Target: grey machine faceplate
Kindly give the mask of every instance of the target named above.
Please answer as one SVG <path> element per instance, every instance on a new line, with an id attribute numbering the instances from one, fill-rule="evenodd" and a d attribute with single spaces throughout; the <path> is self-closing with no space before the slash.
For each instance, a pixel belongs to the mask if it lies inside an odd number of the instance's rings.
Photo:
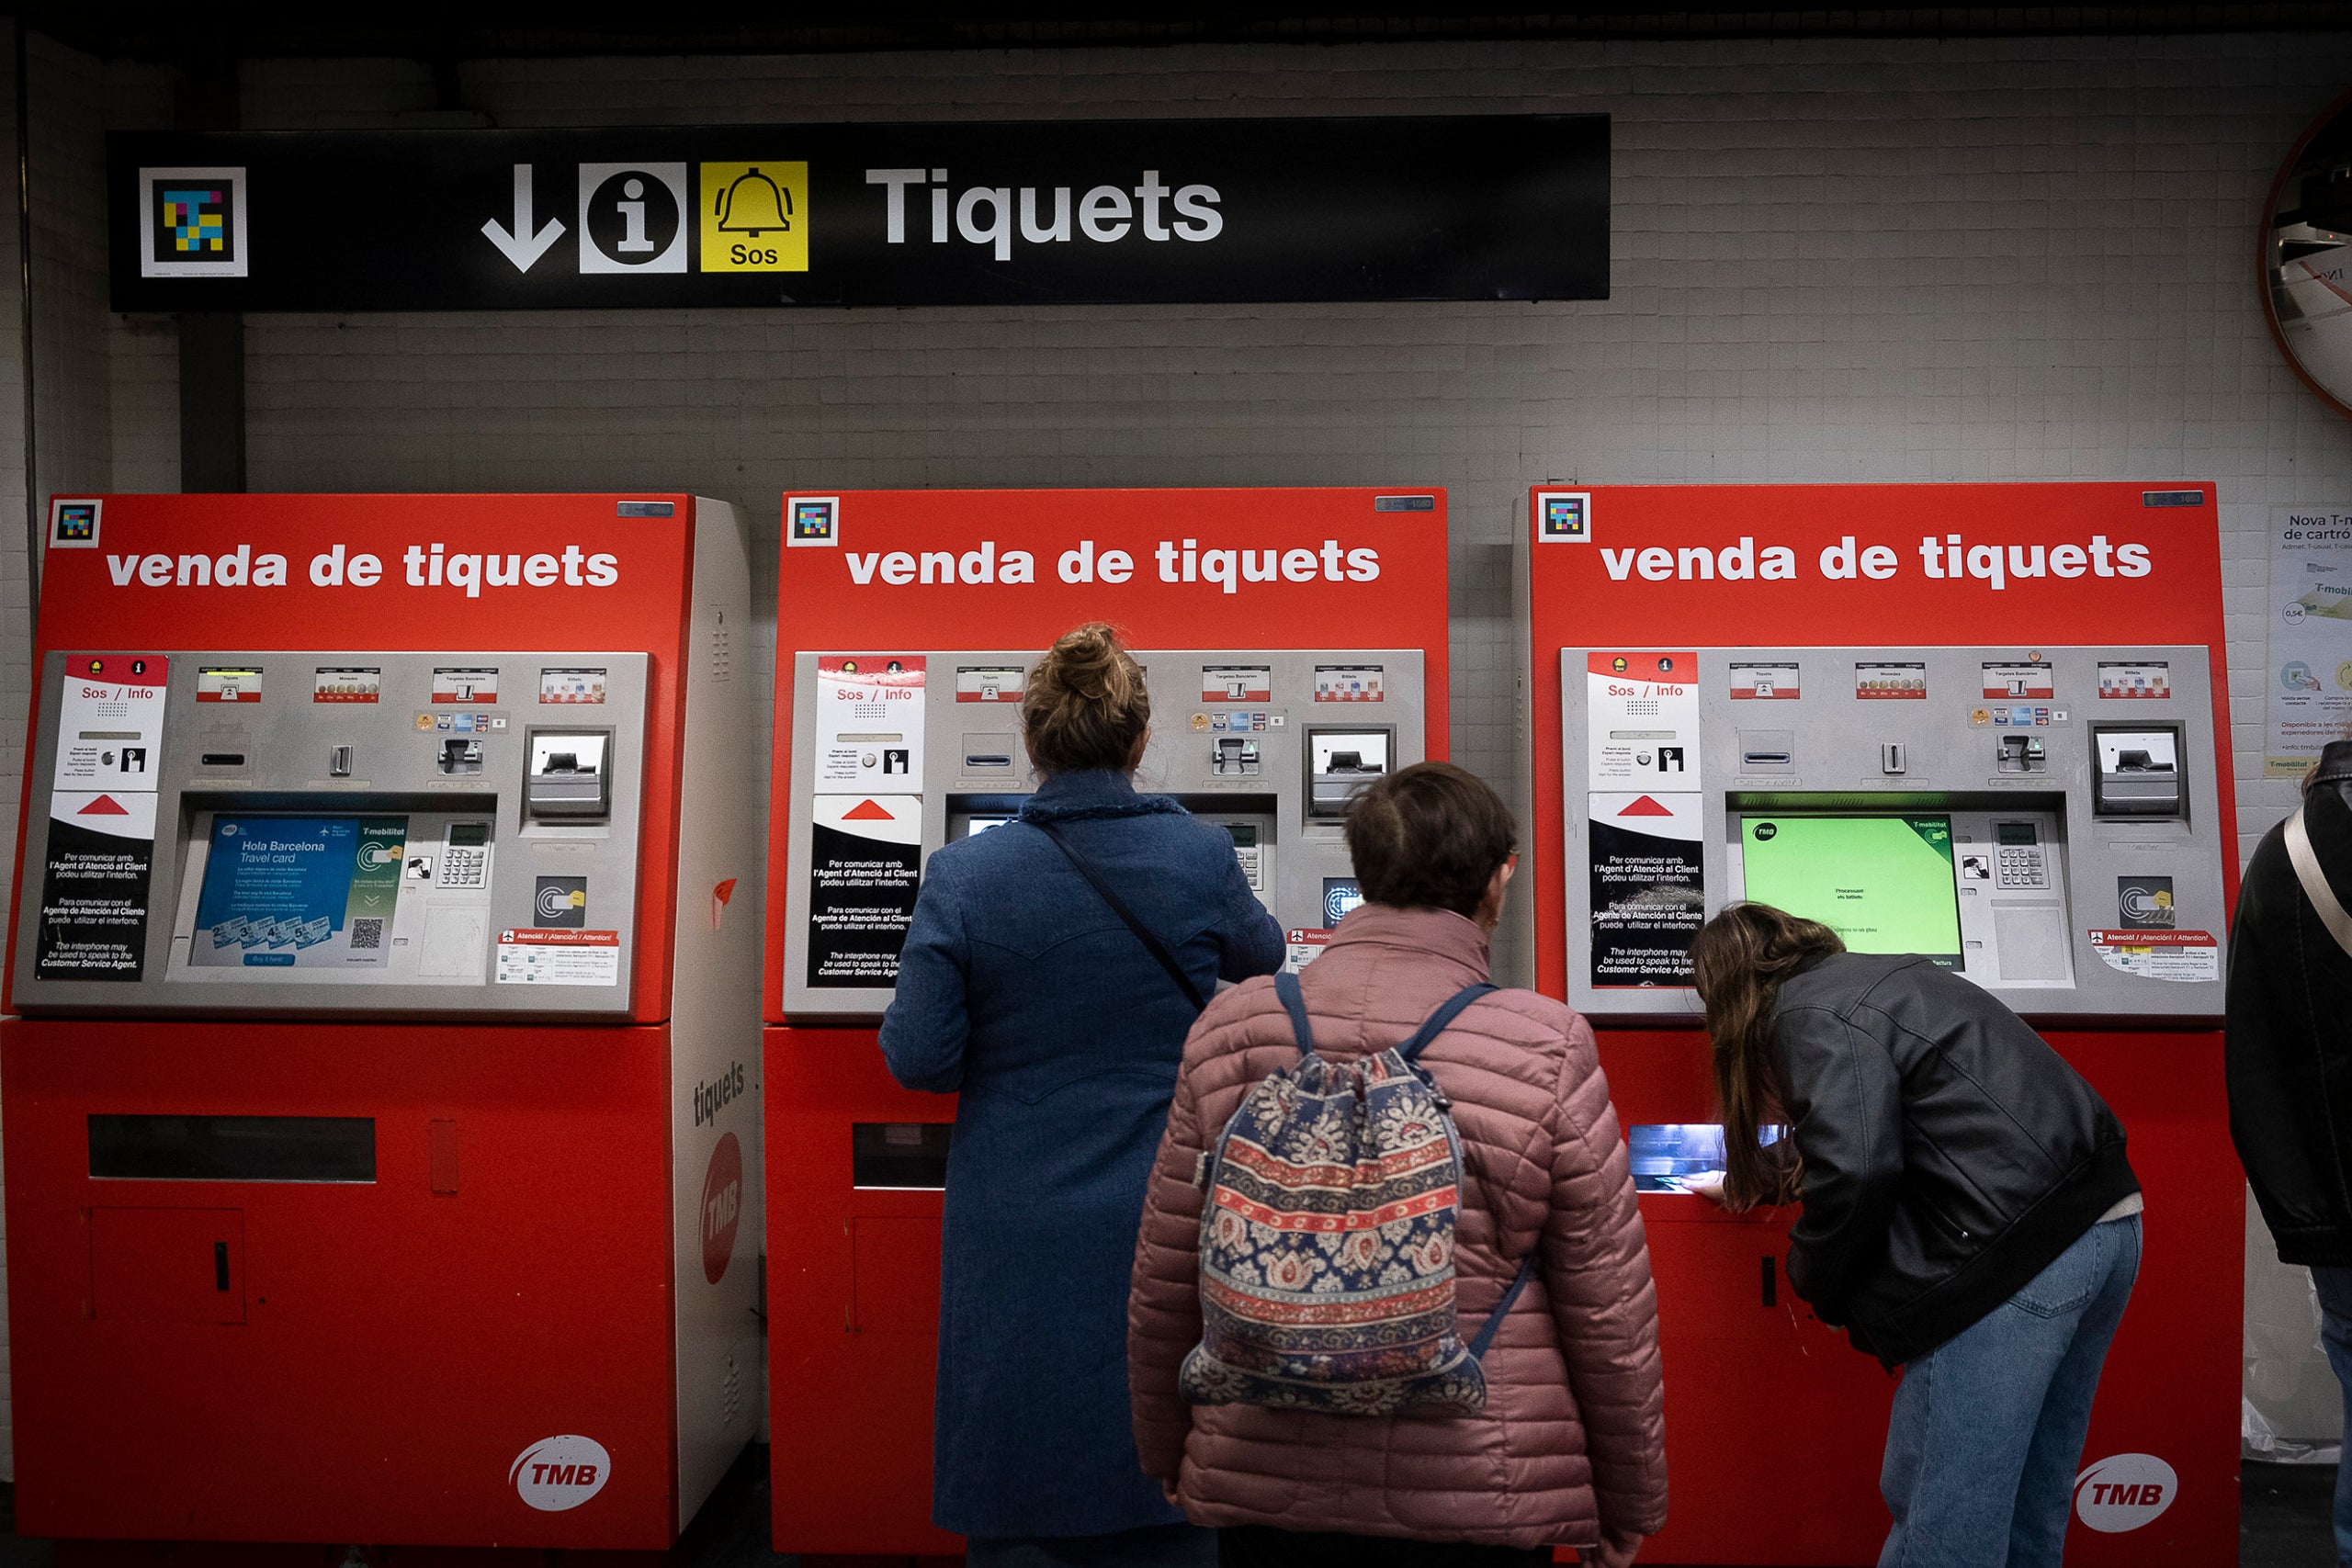
<path id="1" fill-rule="evenodd" d="M 2209 654 L 2201 645 L 2121 647 L 1716 648 L 1697 649 L 1697 765 L 1690 774 L 1645 780 L 1637 786 L 1695 807 L 1705 914 L 1746 894 L 1741 825 L 1745 817 L 1921 812 L 1951 818 L 1965 975 L 2031 1019 L 2161 1018 L 2211 1020 L 2222 1011 L 2225 834 L 2219 809 Z M 1591 814 L 1600 796 L 1637 787 L 1592 776 L 1586 649 L 1560 650 L 1569 1001 L 1600 1018 L 1688 1020 L 1701 1009 L 1687 985 L 1595 984 Z M 2108 731 L 2175 737 L 2177 811 L 2135 816 L 2101 809 L 2098 734 Z M 2103 951 L 2090 934 L 2144 924 L 2157 964 L 2110 937 Z M 2139 788 L 2109 770 L 2107 802 L 2127 813 Z M 2001 825 L 2042 851 L 2002 856 Z M 2008 674 L 2031 664 L 2049 669 L 2011 684 Z M 2165 913 L 2149 889 L 2170 894 Z"/>
<path id="2" fill-rule="evenodd" d="M 1135 780 L 1138 790 L 1179 796 L 1194 814 L 1237 831 L 1237 853 L 1261 900 L 1285 928 L 1325 928 L 1326 882 L 1351 883 L 1353 872 L 1337 814 L 1351 784 L 1372 775 L 1344 766 L 1349 751 L 1369 769 L 1369 745 L 1385 744 L 1385 772 L 1424 760 L 1423 659 L 1419 650 L 1136 649 L 1154 701 L 1151 739 Z M 922 777 L 912 783 L 875 776 L 874 791 L 921 796 L 922 852 L 924 857 L 968 829 L 972 818 L 1008 815 L 1037 784 L 1022 746 L 1019 713 L 1021 683 L 1040 652 L 1025 649 L 928 651 Z M 895 994 L 891 987 L 810 983 L 810 891 L 820 652 L 796 655 L 784 996 L 786 1014 L 797 1021 L 878 1017 Z"/>
<path id="3" fill-rule="evenodd" d="M 160 757 L 153 759 L 155 824 L 142 967 L 136 979 L 41 979 L 37 968 L 68 654 L 48 656 L 26 803 L 27 827 L 15 951 L 14 1001 L 22 1012 L 218 1015 L 616 1016 L 628 1013 L 636 950 L 642 760 L 649 660 L 639 652 L 171 650 Z M 218 818 L 405 818 L 395 912 L 365 932 L 381 960 L 366 967 L 251 967 L 195 926 Z M 602 738 L 603 810 L 576 776 L 541 784 L 543 818 L 526 813 L 526 769 L 548 739 L 576 734 L 591 740 L 569 752 L 583 758 Z M 575 930 L 609 951 L 586 972 L 612 971 L 611 982 L 542 984 L 521 960 L 526 945 Z M 207 671 L 260 671 L 259 700 L 198 701 Z M 494 700 L 434 701 L 437 671 L 491 671 Z M 558 934 L 503 944 L 505 932 Z M 593 677 L 604 700 L 583 701 Z M 514 955 L 502 980 L 501 951 Z M 460 715 L 481 728 L 458 731 Z"/>

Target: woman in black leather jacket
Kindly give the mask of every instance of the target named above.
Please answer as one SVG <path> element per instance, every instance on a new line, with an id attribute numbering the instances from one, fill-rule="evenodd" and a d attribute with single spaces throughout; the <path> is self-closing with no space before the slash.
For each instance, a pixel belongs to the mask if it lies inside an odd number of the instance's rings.
<path id="1" fill-rule="evenodd" d="M 1846 1327 L 1854 1345 L 1904 1371 L 1892 1416 L 1881 1488 L 1894 1520 L 1882 1563 L 2058 1565 L 2097 1378 L 2139 1267 L 2141 1200 L 2120 1125 L 2089 1085 L 2017 1016 L 1979 988 L 1922 956 L 1849 953 L 1828 928 L 1759 904 L 1736 904 L 1707 921 L 1690 949 L 1724 1108 L 1727 1170 L 1717 1197 L 1735 1212 L 1765 1202 L 1801 1202 L 1787 1268 L 1792 1285 L 1823 1321 Z"/>

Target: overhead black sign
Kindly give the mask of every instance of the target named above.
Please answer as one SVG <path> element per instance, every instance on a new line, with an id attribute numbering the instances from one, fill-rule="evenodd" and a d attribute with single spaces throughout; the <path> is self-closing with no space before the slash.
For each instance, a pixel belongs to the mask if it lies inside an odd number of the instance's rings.
<path id="1" fill-rule="evenodd" d="M 373 133 L 115 134 L 109 145 L 112 306 L 124 310 L 302 310 L 1600 299 L 1608 296 L 1608 121 L 1606 116 L 1524 116 Z"/>

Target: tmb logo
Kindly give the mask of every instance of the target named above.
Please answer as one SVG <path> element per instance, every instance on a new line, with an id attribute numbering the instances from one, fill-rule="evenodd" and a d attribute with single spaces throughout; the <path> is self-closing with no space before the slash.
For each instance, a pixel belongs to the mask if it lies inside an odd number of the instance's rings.
<path id="1" fill-rule="evenodd" d="M 724 1277 L 733 1254 L 742 1204 L 743 1175 L 741 1149 L 734 1134 L 729 1132 L 718 1140 L 708 1166 L 700 1210 L 700 1229 L 704 1269 L 707 1282 L 716 1285 Z"/>
<path id="2" fill-rule="evenodd" d="M 2088 1529 L 2104 1534 L 2132 1531 L 2151 1523 L 2172 1505 L 2177 1492 L 2177 1477 L 2171 1465 L 2154 1455 L 2129 1452 L 2104 1460 L 2083 1471 L 2075 1485 L 2075 1513 Z"/>
<path id="3" fill-rule="evenodd" d="M 509 1479 L 524 1504 L 541 1511 L 565 1511 L 583 1505 L 602 1490 L 610 1475 L 611 1461 L 607 1450 L 594 1439 L 581 1435 L 560 1435 L 538 1441 L 523 1450 L 511 1467 Z"/>
<path id="4" fill-rule="evenodd" d="M 715 1122 L 721 1109 L 744 1093 L 746 1079 L 744 1066 L 738 1060 L 714 1082 L 697 1084 L 693 1091 L 694 1122 L 697 1127 L 707 1122 Z"/>

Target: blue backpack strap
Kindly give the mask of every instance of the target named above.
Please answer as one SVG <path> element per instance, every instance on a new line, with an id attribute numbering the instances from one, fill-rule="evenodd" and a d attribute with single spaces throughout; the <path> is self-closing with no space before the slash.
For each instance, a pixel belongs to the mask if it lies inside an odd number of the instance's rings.
<path id="1" fill-rule="evenodd" d="M 1423 1048 L 1455 1020 L 1461 1012 L 1478 998 L 1500 988 L 1491 983 L 1480 982 L 1465 987 L 1443 1003 L 1427 1018 L 1412 1036 L 1397 1047 L 1400 1057 L 1408 1064 L 1413 1062 Z"/>
<path id="2" fill-rule="evenodd" d="M 1290 972 L 1277 973 L 1274 978 L 1275 990 L 1289 1015 L 1296 1043 L 1302 1056 L 1311 1055 L 1315 1048 L 1311 1029 L 1297 975 Z"/>
<path id="3" fill-rule="evenodd" d="M 1512 1281 L 1468 1348 L 1468 1353 L 1475 1359 L 1482 1359 L 1508 1314 L 1534 1276 L 1540 1255 L 1540 1248 L 1530 1253 L 1522 1261 Z"/>

